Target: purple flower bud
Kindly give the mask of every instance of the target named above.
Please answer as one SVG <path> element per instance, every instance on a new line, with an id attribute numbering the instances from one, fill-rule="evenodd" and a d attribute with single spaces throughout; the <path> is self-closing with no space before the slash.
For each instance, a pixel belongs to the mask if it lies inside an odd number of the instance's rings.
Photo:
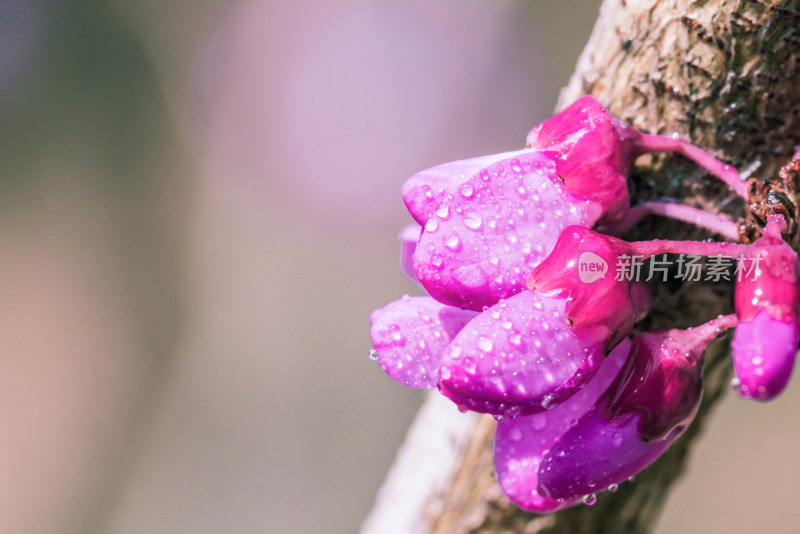
<path id="1" fill-rule="evenodd" d="M 630 348 L 630 341 L 626 340 L 616 347 L 603 362 L 593 379 L 583 389 L 555 408 L 535 415 L 513 419 L 504 419 L 498 422 L 495 443 L 495 468 L 498 482 L 505 495 L 517 505 L 527 510 L 540 513 L 551 512 L 580 502 L 580 496 L 565 500 L 546 497 L 539 493 L 539 467 L 545 454 L 568 429 L 595 404 L 600 396 L 610 385 L 627 359 Z"/>
<path id="2" fill-rule="evenodd" d="M 743 397 L 764 401 L 772 399 L 784 390 L 790 379 L 793 371 L 798 343 L 798 256 L 781 237 L 781 231 L 785 229 L 785 223 L 782 216 L 771 216 L 760 238 L 750 248 L 749 257 L 740 259 L 735 298 L 736 309 L 740 322 L 736 329 L 732 349 L 734 368 L 739 383 L 738 392 Z"/>
<path id="3" fill-rule="evenodd" d="M 525 291 L 495 305 L 472 320 L 456 337 L 445 352 L 442 362 L 440 391 L 457 403 L 471 410 L 509 416 L 528 415 L 553 408 L 578 391 L 593 377 L 604 355 L 630 334 L 634 321 L 645 313 L 649 303 L 646 289 L 637 283 L 633 292 L 629 280 L 617 280 L 608 265 L 615 265 L 618 255 L 631 252 L 629 243 L 608 237 L 579 226 L 570 226 L 562 232 L 551 254 L 536 268 L 527 283 L 533 291 Z"/>
<path id="4" fill-rule="evenodd" d="M 438 198 L 440 187 L 431 185 L 429 193 L 439 202 L 424 224 L 424 230 L 414 255 L 414 266 L 420 281 L 432 297 L 446 304 L 476 310 L 492 305 L 521 291 L 529 274 L 551 251 L 560 232 L 569 225 L 592 226 L 600 213 L 596 204 L 574 196 L 565 190 L 556 172 L 555 162 L 548 156 L 537 151 L 528 150 L 518 153 L 516 157 L 500 160 L 480 169 L 472 176 Z M 453 175 L 462 177 L 464 162 L 451 163 Z M 415 208 L 422 202 L 405 196 L 406 204 Z M 416 197 L 426 186 L 413 188 Z M 488 158 L 477 158 L 485 162 Z"/>
<path id="5" fill-rule="evenodd" d="M 641 333 L 634 338 L 625 364 L 613 382 L 594 405 L 567 430 L 543 456 L 538 475 L 538 494 L 558 499 L 570 499 L 602 490 L 613 484 L 619 484 L 646 467 L 662 454 L 685 429 L 694 417 L 700 402 L 703 353 L 708 342 L 724 329 L 733 326 L 736 320 L 734 316 L 727 316 L 699 327 L 687 330 L 669 330 Z"/>

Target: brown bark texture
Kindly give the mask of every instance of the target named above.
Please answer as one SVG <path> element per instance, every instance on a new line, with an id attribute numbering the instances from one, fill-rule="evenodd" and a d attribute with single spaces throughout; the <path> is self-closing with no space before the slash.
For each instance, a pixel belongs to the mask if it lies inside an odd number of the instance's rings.
<path id="1" fill-rule="evenodd" d="M 599 20 L 568 87 L 562 93 L 559 110 L 583 94 L 592 94 L 609 107 L 611 112 L 644 132 L 679 135 L 737 167 L 749 180 L 750 189 L 760 202 L 746 203 L 682 157 L 672 155 L 641 158 L 629 183 L 633 203 L 654 199 L 680 199 L 687 204 L 742 219 L 743 235 L 754 237 L 768 210 L 785 210 L 796 221 L 793 172 L 779 179 L 779 168 L 790 160 L 800 139 L 800 0 L 607 0 L 602 6 Z M 659 460 L 615 493 L 603 492 L 594 506 L 579 506 L 544 517 L 519 510 L 502 495 L 493 476 L 494 421 L 488 416 L 479 419 L 446 493 L 437 504 L 432 530 L 436 534 L 483 533 L 643 533 L 653 529 L 669 490 L 684 469 L 684 461 L 715 403 L 730 386 L 729 338 L 713 343 L 706 354 L 704 398 L 698 416 L 685 434 Z M 654 286 L 654 308 L 641 328 L 690 327 L 732 310 L 731 286 L 699 282 Z M 710 235 L 683 224 L 652 218 L 639 225 L 628 238 L 706 239 Z"/>

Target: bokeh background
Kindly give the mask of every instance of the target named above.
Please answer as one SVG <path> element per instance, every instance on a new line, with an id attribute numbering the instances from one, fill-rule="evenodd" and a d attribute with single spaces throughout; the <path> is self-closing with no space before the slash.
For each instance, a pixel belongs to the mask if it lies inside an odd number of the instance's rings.
<path id="1" fill-rule="evenodd" d="M 549 115 L 590 33 L 600 1 L 510 0 L 255 0 L 247 2 L 212 0 L 0 0 L 0 532 L 25 534 L 252 533 L 351 533 L 357 530 L 423 397 L 388 380 L 368 357 L 368 312 L 417 289 L 399 273 L 397 232 L 408 220 L 398 190 L 411 173 L 440 162 L 520 147 L 528 128 Z M 800 474 L 799 386 L 763 407 L 728 396 L 691 457 L 689 474 L 670 497 L 658 532 L 791 532 L 800 519 L 794 488 Z"/>

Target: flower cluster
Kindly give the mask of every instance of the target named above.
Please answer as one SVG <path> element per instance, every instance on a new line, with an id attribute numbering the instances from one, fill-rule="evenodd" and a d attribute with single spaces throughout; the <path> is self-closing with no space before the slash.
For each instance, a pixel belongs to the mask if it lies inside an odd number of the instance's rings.
<path id="1" fill-rule="evenodd" d="M 656 151 L 676 151 L 696 162 L 746 197 L 746 187 L 735 170 L 684 141 L 641 133 L 614 117 L 592 97 L 585 97 L 533 129 L 523 150 L 444 164 L 414 175 L 403 187 L 403 198 L 416 223 L 401 232 L 403 270 L 431 296 L 404 298 L 374 312 L 370 318 L 374 355 L 386 374 L 409 388 L 435 388 L 463 408 L 493 415 L 499 420 L 495 443 L 496 474 L 502 490 L 518 507 L 544 513 L 594 499 L 595 492 L 616 486 L 654 461 L 689 426 L 701 399 L 703 353 L 708 342 L 724 330 L 735 327 L 733 357 L 740 395 L 761 400 L 771 399 L 785 388 L 793 369 L 798 339 L 798 257 L 781 237 L 786 226 L 782 215 L 770 216 L 761 238 L 750 245 L 724 242 L 623 241 L 617 238 L 648 213 L 667 216 L 699 225 L 735 241 L 739 237 L 734 222 L 681 205 L 651 202 L 630 208 L 626 177 L 638 155 Z M 607 272 L 622 257 L 642 259 L 668 253 L 721 257 L 751 264 L 757 275 L 736 282 L 736 313 L 688 330 L 645 331 L 629 339 L 635 323 L 649 312 L 649 294 L 641 282 Z"/>

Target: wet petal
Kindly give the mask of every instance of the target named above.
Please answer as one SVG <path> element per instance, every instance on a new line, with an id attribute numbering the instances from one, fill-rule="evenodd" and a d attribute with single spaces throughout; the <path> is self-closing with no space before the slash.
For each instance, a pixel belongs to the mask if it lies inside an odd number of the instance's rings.
<path id="1" fill-rule="evenodd" d="M 564 299 L 545 297 L 531 291 L 527 290 L 497 304 L 473 319 L 455 338 L 447 349 L 441 363 L 440 391 L 461 406 L 479 412 L 513 416 L 535 413 L 554 407 L 577 391 L 593 376 L 603 359 L 603 342 L 587 343 L 567 326 L 564 313 L 565 303 Z"/>
<path id="2" fill-rule="evenodd" d="M 780 321 L 769 316 L 766 309 L 761 309 L 751 321 L 740 322 L 736 328 L 732 346 L 732 354 L 736 376 L 739 381 L 738 390 L 740 396 L 764 401 L 770 400 L 780 394 L 786 387 L 792 375 L 796 358 L 798 342 L 798 328 L 796 323 Z"/>
<path id="3" fill-rule="evenodd" d="M 562 436 L 543 458 L 539 471 L 539 492 L 554 499 L 571 499 L 607 489 L 610 485 L 621 483 L 645 468 L 662 454 L 680 433 L 683 429 L 677 429 L 665 439 L 645 443 L 638 433 L 639 415 L 632 414 L 612 423 L 605 419 L 598 409 L 593 408 Z"/>
<path id="4" fill-rule="evenodd" d="M 494 164 L 460 185 L 456 193 L 446 196 L 433 216 L 427 221 L 414 257 L 415 270 L 424 287 L 436 300 L 455 306 L 477 310 L 518 293 L 524 287 L 527 276 L 552 250 L 561 231 L 569 225 L 592 226 L 600 212 L 597 205 L 581 200 L 564 190 L 556 173 L 554 160 L 537 152 L 528 152 L 516 158 L 506 159 Z"/>
<path id="5" fill-rule="evenodd" d="M 373 312 L 370 317 L 370 332 L 373 344 L 378 355 L 378 363 L 391 378 L 410 388 L 433 388 L 439 380 L 439 364 L 443 349 L 468 321 L 475 316 L 475 312 L 450 307 L 437 302 L 429 297 L 406 297 Z"/>
<path id="6" fill-rule="evenodd" d="M 427 169 L 414 175 L 405 182 L 402 191 L 402 197 L 411 215 L 420 225 L 424 225 L 436 210 L 447 195 L 457 192 L 460 185 L 474 176 L 482 169 L 498 161 L 531 151 L 528 149 L 520 150 L 450 162 Z"/>
<path id="7" fill-rule="evenodd" d="M 404 274 L 421 287 L 422 287 L 416 274 L 413 267 L 413 255 L 420 237 L 423 228 L 416 224 L 411 224 L 404 227 L 399 234 L 399 239 L 401 243 L 401 253 L 400 258 L 401 268 Z"/>
<path id="8" fill-rule="evenodd" d="M 552 447 L 557 438 L 566 432 L 572 423 L 589 410 L 614 379 L 625 361 L 630 347 L 630 342 L 626 339 L 612 351 L 586 386 L 560 405 L 551 410 L 530 416 L 513 419 L 504 419 L 498 422 L 495 444 L 495 467 L 498 481 L 505 495 L 517 505 L 527 510 L 542 513 L 570 506 L 580 501 L 579 497 L 562 501 L 542 496 L 538 491 L 538 471 L 544 453 Z"/>
<path id="9" fill-rule="evenodd" d="M 702 398 L 702 371 L 704 350 L 712 338 L 736 323 L 736 316 L 722 316 L 701 326 L 686 330 L 662 330 L 638 334 L 631 343 L 627 359 L 616 377 L 592 408 L 561 436 L 544 456 L 539 471 L 539 492 L 549 497 L 570 499 L 603 490 L 614 484 L 619 484 L 646 467 L 662 454 L 693 420 Z"/>

